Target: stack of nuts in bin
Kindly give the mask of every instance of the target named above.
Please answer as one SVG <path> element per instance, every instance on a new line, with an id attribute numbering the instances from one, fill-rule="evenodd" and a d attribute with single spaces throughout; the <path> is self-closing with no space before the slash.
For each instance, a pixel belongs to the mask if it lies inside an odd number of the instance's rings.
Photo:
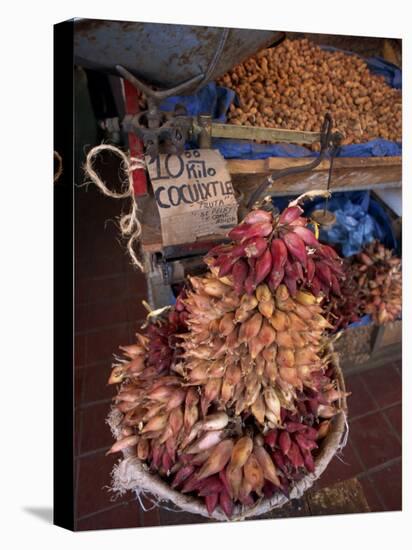
<path id="1" fill-rule="evenodd" d="M 240 106 L 231 104 L 228 121 L 233 124 L 283 128 L 302 131 L 320 131 L 325 111 L 331 113 L 337 127 L 345 136 L 342 144 L 363 143 L 375 138 L 382 138 L 394 141 L 402 141 L 402 100 L 400 91 L 389 86 L 382 77 L 371 73 L 365 61 L 359 57 L 338 51 L 326 51 L 306 39 L 298 40 L 286 40 L 278 47 L 266 49 L 235 67 L 219 79 L 217 83 L 236 91 Z"/>
<path id="2" fill-rule="evenodd" d="M 252 210 L 242 222 L 229 233 L 230 242 L 213 248 L 205 259 L 208 269 L 203 276 L 189 277 L 175 304 L 164 316 L 153 319 L 144 334 L 136 334 L 136 344 L 121 347 L 125 357 L 113 366 L 109 383 L 119 385 L 113 406 L 122 414 L 120 439 L 111 447 L 110 453 L 128 449 L 174 489 L 201 499 L 211 514 L 217 506 L 230 518 L 236 503 L 252 507 L 260 498 L 269 498 L 278 493 L 288 495 L 293 483 L 314 471 L 314 463 L 323 438 L 327 436 L 333 417 L 339 412 L 343 393 L 337 385 L 326 330 L 332 327 L 325 318 L 322 303 L 325 297 L 339 293 L 343 277 L 342 260 L 331 247 L 321 244 L 310 230 L 297 200 L 278 215 L 262 210 Z"/>

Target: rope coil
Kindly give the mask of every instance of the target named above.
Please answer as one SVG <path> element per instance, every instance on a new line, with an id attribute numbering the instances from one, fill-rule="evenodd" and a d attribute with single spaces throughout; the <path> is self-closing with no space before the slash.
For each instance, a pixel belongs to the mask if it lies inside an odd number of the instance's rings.
<path id="1" fill-rule="evenodd" d="M 145 271 L 143 265 L 137 256 L 134 248 L 140 239 L 142 231 L 141 225 L 138 219 L 138 206 L 134 195 L 133 178 L 133 172 L 136 170 L 145 169 L 145 163 L 143 158 L 130 157 L 117 147 L 106 144 L 102 144 L 92 148 L 87 155 L 84 170 L 87 175 L 103 194 L 114 199 L 125 199 L 130 198 L 131 204 L 130 212 L 119 217 L 119 226 L 122 237 L 127 238 L 127 249 L 133 264 L 143 272 Z M 110 152 L 121 158 L 121 167 L 127 175 L 127 180 L 123 179 L 122 186 L 123 191 L 119 193 L 111 190 L 108 187 L 101 179 L 94 169 L 94 164 L 97 156 L 104 151 Z"/>
<path id="2" fill-rule="evenodd" d="M 57 162 L 57 169 L 55 173 L 54 174 L 53 183 L 56 183 L 59 179 L 63 172 L 63 163 L 61 155 L 56 151 L 54 151 L 53 154 L 54 158 Z"/>

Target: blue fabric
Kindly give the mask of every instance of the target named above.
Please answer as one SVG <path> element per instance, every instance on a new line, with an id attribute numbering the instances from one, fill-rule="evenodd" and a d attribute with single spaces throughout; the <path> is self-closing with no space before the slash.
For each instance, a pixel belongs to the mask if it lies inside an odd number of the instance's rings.
<path id="1" fill-rule="evenodd" d="M 339 247 L 344 258 L 358 253 L 370 242 L 377 239 L 391 249 L 395 249 L 397 245 L 390 219 L 379 203 L 371 198 L 369 191 L 335 193 L 329 201 L 328 209 L 336 214 L 336 222 L 330 229 L 320 228 L 320 239 Z M 305 213 L 309 215 L 314 210 L 323 207 L 325 203 L 323 199 L 315 201 L 306 207 Z"/>
<path id="2" fill-rule="evenodd" d="M 353 144 L 342 146 L 338 152 L 337 157 L 375 157 L 398 156 L 402 156 L 402 147 L 400 143 L 390 141 L 383 139 L 375 139 L 368 142 L 360 144 Z"/>
<path id="3" fill-rule="evenodd" d="M 238 99 L 234 91 L 224 87 L 217 86 L 215 82 L 210 82 L 197 93 L 190 96 L 174 96 L 161 103 L 160 108 L 165 111 L 173 111 L 177 104 L 183 105 L 191 117 L 204 113 L 211 114 L 214 121 L 226 122 L 226 116 L 231 103 L 238 104 Z M 317 156 L 318 154 L 302 146 L 291 144 L 257 144 L 253 141 L 214 139 L 211 147 L 218 149 L 225 158 L 251 159 L 264 159 L 270 157 L 306 157 Z M 337 157 L 367 157 L 400 156 L 402 152 L 401 144 L 382 139 L 375 139 L 366 143 L 341 146 Z M 396 66 L 378 57 L 365 59 L 371 71 L 384 76 L 387 83 L 396 88 L 402 88 L 402 72 Z M 332 47 L 321 47 L 331 52 L 337 49 Z M 351 55 L 358 55 L 351 52 L 344 52 Z M 188 145 L 193 148 L 193 143 Z"/>
<path id="4" fill-rule="evenodd" d="M 355 55 L 362 58 L 367 64 L 369 70 L 373 73 L 384 77 L 387 84 L 394 88 L 401 89 L 402 87 L 402 71 L 395 65 L 378 56 L 368 58 L 364 58 L 358 54 L 354 52 L 343 50 L 330 46 L 321 46 L 321 49 L 328 51 L 339 51 L 349 55 Z"/>
<path id="5" fill-rule="evenodd" d="M 264 159 L 270 157 L 307 157 L 314 156 L 313 152 L 301 146 L 294 144 L 259 144 L 252 141 L 216 138 L 212 140 L 212 147 L 218 149 L 223 156 L 227 159 L 237 158 L 238 159 Z"/>
<path id="6" fill-rule="evenodd" d="M 183 105 L 186 109 L 189 116 L 194 116 L 201 114 L 211 114 L 214 121 L 222 122 L 226 122 L 226 115 L 230 105 L 234 100 L 236 95 L 234 91 L 220 86 L 217 86 L 215 82 L 210 82 L 195 95 L 185 96 L 174 96 L 167 99 L 160 104 L 160 109 L 166 111 L 173 111 L 177 104 Z"/>
<path id="7" fill-rule="evenodd" d="M 390 249 L 394 249 L 399 253 L 399 244 L 396 239 L 389 216 L 378 202 L 371 197 L 369 191 L 356 191 L 352 192 L 340 192 L 334 193 L 328 204 L 328 209 L 336 214 L 336 222 L 330 229 L 320 228 L 320 240 L 336 246 L 342 255 L 346 257 L 356 254 L 367 244 L 373 240 L 377 239 Z M 321 209 L 324 205 L 324 199 L 316 198 L 313 202 L 307 203 L 304 208 L 305 214 L 309 216 L 315 209 Z M 278 209 L 282 211 L 293 197 L 274 197 L 273 202 Z"/>
<path id="8" fill-rule="evenodd" d="M 368 315 L 362 316 L 359 320 L 350 324 L 349 324 L 347 328 L 355 328 L 364 326 L 368 325 L 372 323 L 372 318 Z"/>
<path id="9" fill-rule="evenodd" d="M 369 68 L 373 73 L 378 74 L 384 77 L 386 81 L 392 88 L 402 89 L 402 71 L 395 65 L 387 61 L 380 57 L 372 57 L 367 59 L 366 60 Z"/>

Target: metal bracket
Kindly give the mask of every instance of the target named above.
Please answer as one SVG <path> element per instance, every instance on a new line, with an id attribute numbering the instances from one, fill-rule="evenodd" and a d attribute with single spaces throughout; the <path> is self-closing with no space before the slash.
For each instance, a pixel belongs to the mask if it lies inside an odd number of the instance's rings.
<path id="1" fill-rule="evenodd" d="M 176 106 L 174 113 L 165 113 L 159 110 L 159 104 L 167 98 L 186 93 L 205 78 L 202 73 L 172 88 L 165 90 L 154 90 L 119 64 L 116 68 L 119 74 L 139 90 L 144 93 L 147 99 L 148 109 L 135 116 L 126 116 L 122 123 L 124 131 L 133 131 L 143 140 L 146 153 L 151 157 L 152 161 L 159 155 L 159 144 L 166 143 L 168 152 L 174 154 L 181 154 L 184 149 L 184 144 L 188 140 L 192 126 L 191 117 L 187 116 L 185 107 Z"/>
<path id="2" fill-rule="evenodd" d="M 257 189 L 252 194 L 247 204 L 247 208 L 250 209 L 258 203 L 260 202 L 262 196 L 273 182 L 277 180 L 293 174 L 299 174 L 308 171 L 310 171 L 317 167 L 324 159 L 330 147 L 335 147 L 339 145 L 344 136 L 339 132 L 334 132 L 332 135 L 333 120 L 331 114 L 326 112 L 320 136 L 320 143 L 321 147 L 319 155 L 316 159 L 307 165 L 280 170 L 277 171 L 269 175 Z"/>

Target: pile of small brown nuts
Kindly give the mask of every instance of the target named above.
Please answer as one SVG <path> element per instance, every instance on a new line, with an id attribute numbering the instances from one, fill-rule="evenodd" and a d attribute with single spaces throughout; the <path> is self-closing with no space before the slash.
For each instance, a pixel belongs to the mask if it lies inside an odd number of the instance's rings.
<path id="1" fill-rule="evenodd" d="M 235 67 L 218 80 L 218 84 L 233 89 L 237 94 L 240 104 L 237 108 L 233 103 L 227 116 L 231 124 L 281 128 L 304 131 L 320 131 L 325 112 L 331 112 L 336 126 L 345 136 L 343 144 L 362 143 L 378 137 L 401 142 L 402 134 L 402 97 L 400 91 L 389 86 L 382 77 L 371 73 L 365 61 L 356 55 L 351 55 L 338 51 L 326 51 L 307 40 L 287 40 L 277 47 L 264 50 Z"/>

